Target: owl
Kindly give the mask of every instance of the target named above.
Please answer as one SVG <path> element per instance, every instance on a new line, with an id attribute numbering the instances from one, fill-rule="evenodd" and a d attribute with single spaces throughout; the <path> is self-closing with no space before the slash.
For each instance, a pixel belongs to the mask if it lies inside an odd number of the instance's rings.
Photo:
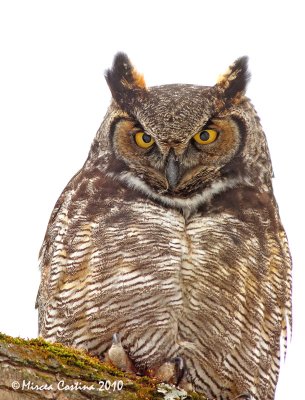
<path id="1" fill-rule="evenodd" d="M 265 136 L 256 112 L 245 93 L 249 75 L 246 56 L 237 59 L 213 86 L 177 84 L 149 87 L 124 53 L 118 53 L 105 76 L 112 95 L 112 101 L 94 140 L 85 164 L 67 185 L 56 204 L 50 219 L 40 254 L 41 281 L 36 304 L 39 310 L 39 335 L 48 340 L 84 349 L 124 370 L 151 375 L 203 394 L 209 399 L 226 400 L 240 399 L 273 400 L 279 371 L 281 343 L 285 343 L 291 322 L 291 260 L 287 241 L 272 188 L 273 172 Z"/>

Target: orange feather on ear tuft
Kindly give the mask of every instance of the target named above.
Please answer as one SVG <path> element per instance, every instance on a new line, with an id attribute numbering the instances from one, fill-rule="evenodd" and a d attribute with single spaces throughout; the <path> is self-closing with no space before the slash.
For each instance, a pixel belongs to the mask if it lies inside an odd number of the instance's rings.
<path id="1" fill-rule="evenodd" d="M 134 78 L 135 87 L 141 88 L 142 89 L 146 89 L 146 85 L 144 77 L 144 75 L 139 73 L 135 68 L 133 68 L 132 72 L 133 80 Z"/>
<path id="2" fill-rule="evenodd" d="M 130 72 L 130 78 L 132 79 L 126 79 L 126 77 L 124 77 L 121 79 L 121 83 L 124 87 L 132 90 L 133 89 L 139 89 L 146 90 L 146 84 L 144 79 L 144 75 L 139 73 L 133 66 Z"/>

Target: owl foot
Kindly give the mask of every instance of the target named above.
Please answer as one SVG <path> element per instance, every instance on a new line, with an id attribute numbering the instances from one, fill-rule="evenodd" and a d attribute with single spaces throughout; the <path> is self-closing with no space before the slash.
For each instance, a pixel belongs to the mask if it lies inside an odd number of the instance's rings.
<path id="1" fill-rule="evenodd" d="M 107 361 L 119 369 L 126 372 L 135 372 L 135 369 L 132 362 L 125 351 L 122 345 L 121 340 L 121 339 L 118 333 L 114 333 L 112 340 L 112 344 L 110 348 L 106 354 L 105 359 Z"/>
<path id="2" fill-rule="evenodd" d="M 153 371 L 153 376 L 159 380 L 163 382 L 170 383 L 180 387 L 188 391 L 192 390 L 192 386 L 184 377 L 186 369 L 184 361 L 182 357 L 176 357 L 170 361 L 166 362 L 159 367 L 156 371 Z"/>
<path id="3" fill-rule="evenodd" d="M 239 395 L 232 400 L 251 400 L 251 396 L 247 394 L 242 394 L 240 395 Z"/>

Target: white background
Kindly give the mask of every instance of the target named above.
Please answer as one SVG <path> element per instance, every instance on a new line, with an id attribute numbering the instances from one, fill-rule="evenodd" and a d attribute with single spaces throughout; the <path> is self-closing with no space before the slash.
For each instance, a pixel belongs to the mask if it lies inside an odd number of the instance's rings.
<path id="1" fill-rule="evenodd" d="M 22 1 L 0 1 L 0 198 L 1 202 L 0 331 L 16 336 L 33 337 L 37 336 L 37 317 L 34 306 L 39 280 L 37 256 L 54 203 L 70 178 L 84 163 L 92 140 L 110 101 L 110 95 L 103 76 L 105 68 L 110 67 L 114 55 L 118 50 L 126 51 L 139 71 L 144 73 L 148 85 L 171 83 L 189 83 L 213 85 L 219 75 L 238 57 L 247 54 L 250 58 L 251 81 L 248 87 L 248 94 L 256 107 L 267 135 L 275 173 L 274 187 L 284 225 L 288 234 L 294 262 L 294 326 L 293 339 L 279 385 L 277 400 L 303 398 L 304 342 L 305 335 L 304 306 L 303 230 L 304 220 L 301 208 L 304 180 L 304 92 L 304 12 L 300 1 L 169 1 L 96 1 L 92 0 Z"/>

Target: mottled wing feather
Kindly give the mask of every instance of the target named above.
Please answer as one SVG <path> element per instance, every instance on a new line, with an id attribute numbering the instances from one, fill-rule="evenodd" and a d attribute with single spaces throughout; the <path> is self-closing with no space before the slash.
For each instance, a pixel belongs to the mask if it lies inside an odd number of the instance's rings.
<path id="1" fill-rule="evenodd" d="M 70 181 L 64 190 L 56 203 L 50 218 L 44 240 L 40 252 L 39 257 L 41 273 L 41 282 L 36 301 L 36 306 L 39 310 L 39 334 L 43 336 L 47 329 L 46 322 L 46 312 L 54 297 L 59 291 L 60 277 L 67 267 L 67 250 L 66 248 L 67 238 L 70 234 L 70 228 L 73 220 L 77 219 L 77 209 L 75 214 L 71 216 L 71 209 L 73 202 L 73 196 L 78 189 L 81 183 L 86 179 L 80 170 Z"/>
<path id="2" fill-rule="evenodd" d="M 291 338 L 292 334 L 293 323 L 292 318 L 292 261 L 287 238 L 286 234 L 280 222 L 280 226 L 278 234 L 280 246 L 281 246 L 282 254 L 281 260 L 284 265 L 284 269 L 286 272 L 286 276 L 283 277 L 283 287 L 282 289 L 285 294 L 285 303 L 282 309 L 282 335 L 284 350 L 284 357 L 286 356 L 286 352 L 288 343 Z"/>
<path id="3" fill-rule="evenodd" d="M 62 197 L 62 204 L 48 228 L 42 260 L 42 281 L 38 302 L 41 315 L 41 334 L 48 339 L 84 347 L 100 355 L 109 347 L 113 333 L 120 332 L 124 342 L 137 362 L 138 366 L 142 368 L 162 362 L 170 351 L 174 353 L 177 347 L 173 341 L 173 331 L 177 332 L 177 310 L 181 309 L 181 294 L 179 290 L 181 250 L 177 234 L 183 233 L 183 216 L 176 210 L 166 210 L 161 206 L 123 187 L 118 183 L 105 177 L 99 170 L 89 172 L 85 170 L 69 185 Z"/>

